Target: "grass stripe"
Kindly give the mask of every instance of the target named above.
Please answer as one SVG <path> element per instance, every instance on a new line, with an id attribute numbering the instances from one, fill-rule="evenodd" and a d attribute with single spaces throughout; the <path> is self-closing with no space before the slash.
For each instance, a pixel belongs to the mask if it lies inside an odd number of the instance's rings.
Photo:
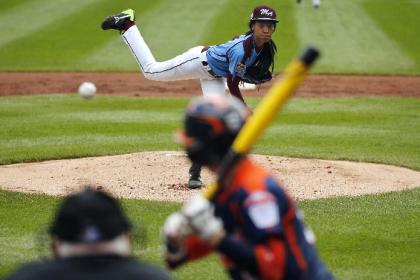
<path id="1" fill-rule="evenodd" d="M 393 0 L 364 0 L 362 3 L 365 10 L 377 24 L 379 26 L 403 49 L 416 61 L 417 67 L 420 67 L 420 53 L 418 49 L 420 45 L 420 0 L 401 0 L 397 1 Z"/>
<path id="2" fill-rule="evenodd" d="M 220 44 L 246 31 L 250 12 L 257 5 L 262 3 L 257 0 L 239 1 L 231 0 L 201 1 L 185 0 L 175 1 L 165 0 L 147 1 L 125 0 L 124 2 L 103 0 L 58 0 L 53 2 L 45 0 L 0 1 L 0 71 L 137 71 L 138 67 L 127 48 L 123 44 L 116 32 L 104 32 L 98 27 L 104 17 L 130 7 L 135 8 L 139 16 L 140 27 L 158 60 L 163 60 L 174 56 L 197 44 Z M 339 73 L 400 74 L 420 74 L 419 28 L 414 28 L 420 24 L 418 13 L 420 8 L 419 1 L 405 0 L 363 0 L 345 1 L 337 0 L 323 1 L 321 8 L 316 10 L 311 7 L 310 1 L 304 1 L 298 6 L 295 0 L 275 1 L 267 0 L 266 3 L 277 10 L 279 22 L 274 38 L 278 46 L 276 71 L 282 71 L 287 63 L 309 42 L 314 42 L 320 45 L 324 55 L 314 70 L 320 72 Z"/>
<path id="3" fill-rule="evenodd" d="M 141 26 L 141 29 L 151 49 L 156 50 L 155 55 L 157 59 L 168 59 L 194 46 L 203 44 L 202 40 L 205 36 L 207 31 L 207 27 L 223 8 L 228 0 L 200 0 L 202 1 L 190 0 L 178 1 L 166 0 L 138 20 Z"/>
<path id="4" fill-rule="evenodd" d="M 323 72 L 380 73 L 410 72 L 415 64 L 409 56 L 390 38 L 382 30 L 370 17 L 361 6 L 361 0 L 348 1 L 334 0 L 323 2 L 322 7 L 316 10 L 312 8 L 309 2 L 299 7 L 296 13 L 296 18 L 298 25 L 298 34 L 300 39 L 301 45 L 314 44 L 319 46 L 324 55 L 318 64 L 316 71 Z"/>
<path id="5" fill-rule="evenodd" d="M 28 0 L 14 0 L 12 1 L 0 1 L 0 15 L 3 14 L 5 14 L 14 9 L 20 5 L 25 5 Z"/>
<path id="6" fill-rule="evenodd" d="M 32 1 L 27 1 L 24 5 L 20 5 L 14 8 L 0 13 L 0 46 L 7 44 L 13 41 L 27 36 L 36 31 L 42 32 L 42 28 L 53 23 L 61 18 L 83 9 L 88 6 L 100 0 L 74 0 L 70 1 L 66 0 L 56 0 L 52 1 L 48 0 L 34 0 Z"/>
<path id="7" fill-rule="evenodd" d="M 139 68 L 131 53 L 125 44 L 117 31 L 109 30 L 111 31 L 103 31 L 99 28 L 96 30 L 97 34 L 104 38 L 104 40 L 96 45 L 96 48 L 84 53 L 82 57 L 78 60 L 80 64 L 84 65 L 88 68 L 93 67 L 93 70 L 127 71 L 137 71 Z M 128 8 L 134 9 L 137 20 L 160 4 L 164 0 L 158 0 L 154 1 L 148 1 L 144 3 L 140 3 L 137 1 L 124 2 L 125 6 L 120 5 L 114 5 L 104 10 L 103 18 L 109 15 L 117 13 Z M 98 26 L 99 26 L 100 20 L 99 19 Z M 151 25 L 154 22 L 150 22 Z"/>
<path id="8" fill-rule="evenodd" d="M 182 115 L 177 112 L 163 112 L 155 110 L 147 111 L 128 111 L 123 110 L 119 111 L 114 111 L 98 115 L 97 113 L 91 112 L 83 112 L 66 114 L 60 117 L 64 120 L 70 118 L 76 121 L 78 120 L 85 121 L 96 121 L 106 122 L 111 124 L 116 123 L 142 123 L 146 124 L 153 123 L 176 122 L 181 122 Z"/>
<path id="9" fill-rule="evenodd" d="M 14 41 L 0 49 L 0 69 L 6 70 L 11 68 L 17 70 L 31 70 L 64 71 L 68 70 L 81 71 L 104 70 L 103 63 L 99 60 L 96 64 L 85 60 L 86 54 L 93 52 L 98 48 L 107 43 L 111 34 L 102 31 L 100 27 L 101 22 L 106 16 L 119 11 L 138 2 L 134 0 L 126 0 L 123 7 L 121 3 L 115 1 L 97 0 L 96 2 L 78 11 L 58 19 L 54 23 L 44 27 L 41 32 L 34 32 L 27 36 Z M 132 59 L 127 49 L 126 58 L 127 62 L 132 62 Z M 124 65 L 123 61 L 115 61 L 115 65 Z M 111 51 L 103 56 L 106 57 L 111 57 Z M 141 6 L 149 6 L 153 4 L 146 3 Z M 134 62 L 131 67 L 135 69 L 136 66 Z M 109 65 L 110 70 L 114 65 Z M 118 53 L 115 48 L 114 52 Z"/>
<path id="10" fill-rule="evenodd" d="M 53 159 L 157 150 L 167 150 L 180 149 L 179 145 L 173 141 L 173 134 L 181 125 L 182 114 L 188 98 L 145 98 L 98 96 L 88 102 L 75 95 L 0 97 L 0 165 L 15 162 Z M 256 144 L 254 152 L 260 153 L 298 157 L 378 162 L 420 169 L 420 151 L 417 143 L 420 143 L 420 100 L 416 98 L 388 98 L 359 97 L 347 98 L 293 99 Z M 259 99 L 248 98 L 249 105 L 255 106 Z"/>
<path id="11" fill-rule="evenodd" d="M 412 190 L 407 191 L 357 197 L 347 197 L 331 199 L 323 199 L 301 203 L 300 206 L 304 209 L 306 220 L 316 233 L 321 254 L 335 273 L 338 279 L 418 279 L 420 270 L 417 264 L 420 241 L 418 231 L 420 220 L 420 187 Z"/>
<path id="12" fill-rule="evenodd" d="M 207 27 L 225 4 L 228 0 L 206 1 L 187 0 L 181 1 L 164 0 L 145 11 L 141 6 L 137 10 L 137 24 L 146 42 L 150 48 L 157 61 L 169 59 L 197 45 L 204 45 L 203 39 L 206 35 L 207 31 Z M 100 62 L 112 68 L 116 68 L 121 71 L 134 70 L 138 70 L 138 67 L 127 48 L 119 36 L 115 33 L 113 38 L 105 45 L 91 52 L 83 59 L 91 63 L 96 63 Z M 190 26 L 193 21 L 194 27 Z"/>

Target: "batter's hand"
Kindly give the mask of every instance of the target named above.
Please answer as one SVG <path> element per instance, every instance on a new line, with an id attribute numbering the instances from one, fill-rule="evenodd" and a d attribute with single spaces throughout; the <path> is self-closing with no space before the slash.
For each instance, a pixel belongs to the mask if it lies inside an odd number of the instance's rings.
<path id="1" fill-rule="evenodd" d="M 205 198 L 201 194 L 193 197 L 185 203 L 181 211 L 184 216 L 187 220 L 190 226 L 194 231 L 198 235 L 204 240 L 210 243 L 210 245 L 214 245 L 218 243 L 224 235 L 223 223 L 220 218 L 216 217 L 214 214 L 214 206 Z"/>
<path id="2" fill-rule="evenodd" d="M 175 212 L 170 215 L 166 220 L 163 227 L 163 236 L 166 241 L 175 242 L 182 242 L 185 238 L 186 237 L 192 233 L 192 230 L 188 223 L 187 219 L 180 213 L 179 212 Z"/>
<path id="3" fill-rule="evenodd" d="M 181 264 L 186 260 L 187 252 L 184 242 L 185 238 L 192 233 L 192 231 L 185 217 L 181 213 L 177 212 L 171 214 L 166 220 L 164 224 L 162 232 L 165 243 L 165 259 L 167 263 L 170 268 L 175 268 Z"/>

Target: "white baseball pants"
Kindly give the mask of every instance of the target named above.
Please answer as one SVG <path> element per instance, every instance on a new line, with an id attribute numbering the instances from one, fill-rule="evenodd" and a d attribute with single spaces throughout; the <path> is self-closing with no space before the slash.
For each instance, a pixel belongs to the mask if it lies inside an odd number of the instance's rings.
<path id="1" fill-rule="evenodd" d="M 131 51 L 146 79 L 158 81 L 169 81 L 193 79 L 200 79 L 202 91 L 203 95 L 221 94 L 225 94 L 225 78 L 216 78 L 209 73 L 207 68 L 201 63 L 207 61 L 206 56 L 206 52 L 201 52 L 204 46 L 199 46 L 192 48 L 185 52 L 169 60 L 161 62 L 157 62 L 143 38 L 138 28 L 134 25 L 122 34 L 123 39 Z"/>

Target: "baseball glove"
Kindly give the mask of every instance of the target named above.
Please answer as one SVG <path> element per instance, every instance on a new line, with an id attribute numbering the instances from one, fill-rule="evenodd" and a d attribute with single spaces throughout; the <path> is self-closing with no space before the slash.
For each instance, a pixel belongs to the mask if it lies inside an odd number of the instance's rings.
<path id="1" fill-rule="evenodd" d="M 247 83 L 256 84 L 260 84 L 271 80 L 272 79 L 272 75 L 270 71 L 263 71 L 259 65 L 255 65 L 247 68 L 245 73 L 241 79 L 243 81 Z"/>

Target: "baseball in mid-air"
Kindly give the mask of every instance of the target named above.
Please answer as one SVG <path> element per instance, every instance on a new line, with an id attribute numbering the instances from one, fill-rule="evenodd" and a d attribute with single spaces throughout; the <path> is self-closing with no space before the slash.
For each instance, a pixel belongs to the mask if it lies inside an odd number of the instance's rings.
<path id="1" fill-rule="evenodd" d="M 86 81 L 87 82 L 84 82 L 79 86 L 78 91 L 80 96 L 86 99 L 89 99 L 94 97 L 96 93 L 96 87 L 94 83 Z"/>

